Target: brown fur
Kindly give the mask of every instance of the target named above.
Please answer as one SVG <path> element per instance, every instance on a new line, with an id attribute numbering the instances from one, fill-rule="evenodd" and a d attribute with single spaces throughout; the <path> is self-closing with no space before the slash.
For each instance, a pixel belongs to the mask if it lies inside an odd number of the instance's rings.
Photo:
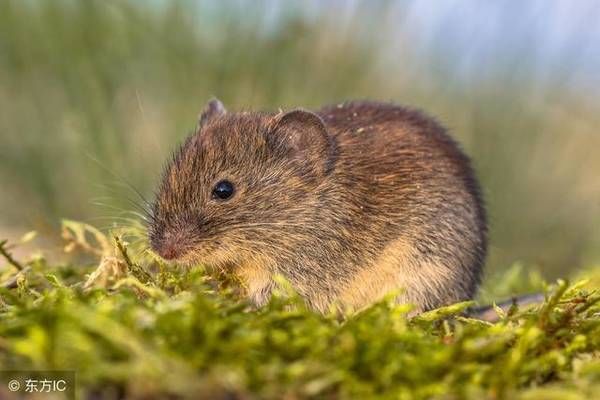
<path id="1" fill-rule="evenodd" d="M 324 108 L 314 113 L 300 110 L 277 114 L 256 112 L 228 113 L 218 101 L 212 101 L 201 116 L 198 131 L 186 141 L 167 167 L 156 197 L 149 234 L 152 246 L 160 255 L 183 262 L 199 262 L 218 268 L 229 269 L 246 281 L 249 296 L 258 305 L 266 302 L 274 285 L 273 274 L 282 274 L 315 310 L 326 311 L 332 306 L 355 309 L 369 305 L 389 292 L 402 289 L 398 300 L 412 303 L 421 311 L 473 297 L 479 282 L 486 249 L 486 220 L 479 189 L 468 159 L 438 123 L 417 111 L 390 104 L 370 102 L 352 102 Z M 225 202 L 210 197 L 215 183 L 223 179 L 229 179 L 237 187 L 234 196 Z"/>

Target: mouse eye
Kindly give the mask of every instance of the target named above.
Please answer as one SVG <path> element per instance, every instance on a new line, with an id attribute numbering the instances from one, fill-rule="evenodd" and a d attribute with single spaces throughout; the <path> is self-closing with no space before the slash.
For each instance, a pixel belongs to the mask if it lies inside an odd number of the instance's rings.
<path id="1" fill-rule="evenodd" d="M 213 189 L 212 194 L 213 198 L 221 200 L 225 200 L 230 198 L 234 193 L 235 189 L 232 183 L 226 180 L 218 182 Z"/>

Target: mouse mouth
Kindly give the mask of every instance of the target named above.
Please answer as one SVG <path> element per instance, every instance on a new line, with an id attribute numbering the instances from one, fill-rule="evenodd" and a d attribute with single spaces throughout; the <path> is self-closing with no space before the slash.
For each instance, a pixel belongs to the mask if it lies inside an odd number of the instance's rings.
<path id="1" fill-rule="evenodd" d="M 198 248 L 193 248 L 176 259 L 170 261 L 174 264 L 187 267 L 203 266 L 207 271 L 230 272 L 235 270 L 237 265 L 239 265 L 241 260 L 241 255 L 235 255 L 224 246 L 220 245 L 221 246 L 214 246 Z"/>
<path id="2" fill-rule="evenodd" d="M 202 265 L 201 259 L 192 255 L 184 254 L 184 255 L 176 259 L 172 260 L 169 261 L 170 264 L 175 264 L 173 265 L 181 266 L 186 268 L 190 268 L 195 266 Z"/>
<path id="3" fill-rule="evenodd" d="M 207 266 L 215 263 L 220 265 L 223 263 L 219 261 L 219 256 L 215 259 L 214 255 L 217 249 L 208 248 L 204 246 L 200 248 L 192 245 L 187 245 L 179 244 L 175 249 L 168 247 L 166 248 L 162 246 L 157 249 L 153 246 L 154 252 L 162 259 L 169 264 L 187 267 L 192 267 L 200 265 Z"/>

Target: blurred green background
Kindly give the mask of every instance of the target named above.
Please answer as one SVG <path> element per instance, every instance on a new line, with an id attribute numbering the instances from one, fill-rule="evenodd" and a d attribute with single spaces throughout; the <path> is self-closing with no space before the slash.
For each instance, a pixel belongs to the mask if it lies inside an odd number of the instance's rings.
<path id="1" fill-rule="evenodd" d="M 568 275 L 572 269 L 600 262 L 600 76 L 600 10 L 597 2 L 515 1 L 290 2 L 278 1 L 39 1 L 1 0 L 0 5 L 0 237 L 13 237 L 31 229 L 53 233 L 61 218 L 79 219 L 104 228 L 125 214 L 136 194 L 124 184 L 125 179 L 150 197 L 165 158 L 195 125 L 197 115 L 210 96 L 217 96 L 231 109 L 265 109 L 310 107 L 357 98 L 388 100 L 423 108 L 443 122 L 473 158 L 484 189 L 490 213 L 491 231 L 490 271 L 500 271 L 516 261 L 541 269 L 547 278 Z"/>

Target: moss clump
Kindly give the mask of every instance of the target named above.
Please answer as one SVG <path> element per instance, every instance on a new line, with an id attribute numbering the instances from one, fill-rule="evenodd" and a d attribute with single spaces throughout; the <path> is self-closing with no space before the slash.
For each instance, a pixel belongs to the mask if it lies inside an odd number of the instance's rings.
<path id="1" fill-rule="evenodd" d="M 138 254 L 133 246 L 125 258 L 123 241 L 112 255 L 104 255 L 106 278 L 83 284 L 98 265 L 51 265 L 41 257 L 22 263 L 22 273 L 8 263 L 1 271 L 0 336 L 0 370 L 76 370 L 77 390 L 82 399 L 92 394 L 113 398 L 160 398 L 171 395 L 175 398 L 328 398 L 341 399 L 392 398 L 396 399 L 457 398 L 589 399 L 600 391 L 600 295 L 582 281 L 572 286 L 563 281 L 548 287 L 546 303 L 530 310 L 511 310 L 494 325 L 459 315 L 467 304 L 451 306 L 411 320 L 405 316 L 409 308 L 384 301 L 347 319 L 312 314 L 292 292 L 281 293 L 264 309 L 254 310 L 227 287 L 215 288 L 217 284 L 199 269 L 184 270 L 169 268 Z M 97 249 L 107 245 L 108 239 L 101 237 Z"/>

